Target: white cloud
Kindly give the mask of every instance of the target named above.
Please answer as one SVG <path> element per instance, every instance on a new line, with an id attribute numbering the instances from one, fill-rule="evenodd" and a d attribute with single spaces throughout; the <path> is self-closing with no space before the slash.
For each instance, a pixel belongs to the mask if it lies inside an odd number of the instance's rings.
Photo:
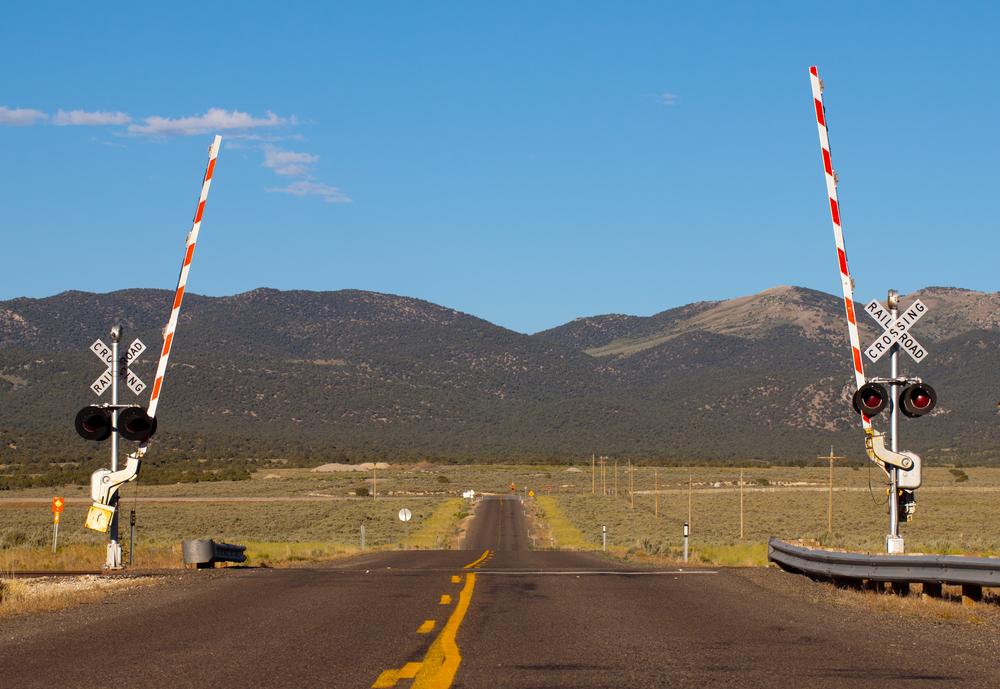
<path id="1" fill-rule="evenodd" d="M 663 105 L 668 106 L 672 106 L 676 105 L 679 100 L 679 96 L 676 94 L 668 92 L 664 92 L 656 95 L 657 100 Z"/>
<path id="2" fill-rule="evenodd" d="M 92 112 L 80 110 L 65 111 L 60 109 L 52 119 L 53 124 L 63 126 L 83 125 L 88 126 L 111 125 L 125 125 L 132 121 L 128 114 L 121 112 L 96 111 Z"/>
<path id="3" fill-rule="evenodd" d="M 288 151 L 267 144 L 264 148 L 265 155 L 264 166 L 279 175 L 292 176 L 302 176 L 308 173 L 310 167 L 319 161 L 318 155 Z"/>
<path id="4" fill-rule="evenodd" d="M 339 188 L 321 183 L 305 180 L 301 180 L 279 188 L 269 188 L 265 190 L 268 192 L 289 194 L 297 196 L 319 196 L 327 203 L 351 203 L 352 199 L 349 197 Z"/>
<path id="5" fill-rule="evenodd" d="M 0 125 L 19 126 L 29 126 L 34 124 L 39 121 L 47 119 L 47 115 L 40 111 L 32 109 L 11 109 L 4 106 L 0 106 Z"/>
<path id="6" fill-rule="evenodd" d="M 157 116 L 145 117 L 142 124 L 131 124 L 128 128 L 128 134 L 161 136 L 176 135 L 197 135 L 228 130 L 243 130 L 261 127 L 270 127 L 297 123 L 295 118 L 283 118 L 268 110 L 264 118 L 256 118 L 247 113 L 234 110 L 228 111 L 218 108 L 213 108 L 201 115 L 174 119 Z"/>

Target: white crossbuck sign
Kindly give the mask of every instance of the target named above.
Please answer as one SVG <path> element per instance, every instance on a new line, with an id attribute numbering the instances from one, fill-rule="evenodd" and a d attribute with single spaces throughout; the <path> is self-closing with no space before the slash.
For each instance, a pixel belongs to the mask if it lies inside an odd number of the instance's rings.
<path id="1" fill-rule="evenodd" d="M 146 387 L 145 383 L 128 368 L 147 348 L 139 339 L 135 339 L 123 355 L 119 355 L 119 375 L 134 394 L 140 395 Z M 113 358 L 112 349 L 105 344 L 102 340 L 98 339 L 92 345 L 90 349 L 99 358 L 107 364 L 107 369 L 99 378 L 92 383 L 91 388 L 97 396 L 102 395 L 111 385 L 113 378 L 112 370 Z"/>
<path id="2" fill-rule="evenodd" d="M 913 360 L 919 363 L 927 356 L 927 350 L 909 333 L 910 329 L 927 311 L 927 307 L 918 299 L 907 308 L 902 310 L 894 321 L 889 310 L 874 299 L 864 307 L 866 312 L 884 328 L 882 335 L 871 345 L 865 351 L 866 356 L 873 362 L 878 361 L 894 344 L 898 343 L 901 349 L 909 354 Z"/>

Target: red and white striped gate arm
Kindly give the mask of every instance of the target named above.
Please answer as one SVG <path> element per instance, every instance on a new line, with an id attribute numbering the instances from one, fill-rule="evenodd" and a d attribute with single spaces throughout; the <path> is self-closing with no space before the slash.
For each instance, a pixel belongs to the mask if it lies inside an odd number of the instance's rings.
<path id="1" fill-rule="evenodd" d="M 837 252 L 838 262 L 848 326 L 856 384 L 859 389 L 866 381 L 860 347 L 860 341 L 853 299 L 853 282 L 849 271 L 842 227 L 837 189 L 837 182 L 832 163 L 825 111 L 822 94 L 822 85 L 816 66 L 811 66 L 809 70 L 828 195 Z M 871 429 L 871 420 L 862 414 L 863 425 L 866 430 Z"/>
<path id="2" fill-rule="evenodd" d="M 216 135 L 209 149 L 209 159 L 194 219 L 192 228 L 187 236 L 185 253 L 169 318 L 163 334 L 164 339 L 147 412 L 150 417 L 155 417 L 164 379 L 189 272 L 212 179 L 215 165 L 221 143 L 221 136 Z"/>

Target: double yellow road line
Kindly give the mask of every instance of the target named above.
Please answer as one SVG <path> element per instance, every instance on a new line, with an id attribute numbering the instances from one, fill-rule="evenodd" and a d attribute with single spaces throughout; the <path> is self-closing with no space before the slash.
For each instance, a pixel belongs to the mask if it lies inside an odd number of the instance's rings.
<path id="1" fill-rule="evenodd" d="M 458 601 L 449 618 L 427 651 L 422 661 L 406 663 L 402 668 L 383 671 L 372 685 L 372 689 L 383 689 L 395 686 L 400 679 L 413 679 L 412 689 L 450 689 L 462 659 L 457 642 L 457 634 L 471 602 L 477 575 L 471 571 L 466 572 L 464 585 L 458 597 Z M 464 570 L 472 570 L 492 557 L 492 550 L 487 550 L 478 559 L 464 566 Z M 435 621 L 427 619 L 418 630 L 419 633 L 428 633 L 433 629 Z M 451 583 L 461 582 L 461 576 L 451 576 Z M 447 594 L 442 597 L 442 605 L 446 597 L 451 600 Z"/>

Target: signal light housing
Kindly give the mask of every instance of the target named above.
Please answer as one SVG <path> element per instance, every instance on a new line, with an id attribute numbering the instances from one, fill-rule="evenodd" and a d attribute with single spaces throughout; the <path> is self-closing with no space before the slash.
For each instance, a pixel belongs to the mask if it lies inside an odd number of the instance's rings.
<path id="1" fill-rule="evenodd" d="M 878 383 L 866 383 L 855 392 L 852 398 L 852 404 L 854 409 L 858 414 L 862 414 L 868 418 L 872 418 L 880 413 L 889 406 L 890 400 L 889 394 L 884 386 Z"/>
<path id="2" fill-rule="evenodd" d="M 932 411 L 936 407 L 937 395 L 933 388 L 925 383 L 917 383 L 905 387 L 900 394 L 900 409 L 905 416 L 912 418 L 920 417 Z"/>
<path id="3" fill-rule="evenodd" d="M 145 410 L 139 407 L 130 407 L 120 412 L 118 418 L 118 430 L 122 437 L 128 440 L 142 442 L 147 442 L 156 430 L 156 418 L 148 416 Z"/>
<path id="4" fill-rule="evenodd" d="M 112 430 L 111 409 L 94 406 L 86 406 L 77 413 L 74 424 L 77 433 L 86 440 L 103 441 L 110 437 Z"/>

